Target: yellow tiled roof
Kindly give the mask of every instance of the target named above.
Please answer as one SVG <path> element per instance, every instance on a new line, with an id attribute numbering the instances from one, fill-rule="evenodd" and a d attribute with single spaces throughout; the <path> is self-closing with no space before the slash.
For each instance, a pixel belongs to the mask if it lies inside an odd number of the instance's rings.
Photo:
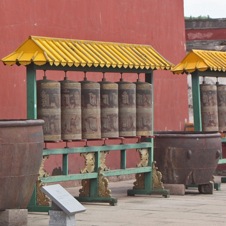
<path id="1" fill-rule="evenodd" d="M 31 63 L 38 65 L 43 65 L 47 63 L 51 65 L 60 66 L 58 65 L 71 67 L 73 66 L 77 67 L 81 66 L 96 67 L 128 68 L 141 69 L 171 69 L 173 65 L 159 54 L 155 49 L 148 45 L 128 44 L 123 43 L 103 42 L 80 40 L 57 38 L 30 36 L 19 48 L 9 55 L 3 58 L 2 62 L 7 65 L 12 65 L 16 64 L 21 65 L 27 65 Z"/>
<path id="2" fill-rule="evenodd" d="M 226 52 L 217 51 L 201 50 L 191 50 L 181 62 L 174 67 L 172 68 L 172 72 L 177 74 L 186 73 L 191 73 L 197 70 L 200 71 L 204 71 L 208 70 L 215 71 L 220 71 L 225 72 L 226 70 Z"/>

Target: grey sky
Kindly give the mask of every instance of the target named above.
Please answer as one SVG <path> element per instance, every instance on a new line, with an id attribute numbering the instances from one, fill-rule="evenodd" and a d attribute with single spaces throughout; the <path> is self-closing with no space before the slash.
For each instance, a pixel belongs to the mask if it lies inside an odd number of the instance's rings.
<path id="1" fill-rule="evenodd" d="M 210 16 L 210 18 L 226 18 L 226 0 L 184 0 L 184 16 L 188 17 L 191 16 L 195 17 L 202 16 Z"/>

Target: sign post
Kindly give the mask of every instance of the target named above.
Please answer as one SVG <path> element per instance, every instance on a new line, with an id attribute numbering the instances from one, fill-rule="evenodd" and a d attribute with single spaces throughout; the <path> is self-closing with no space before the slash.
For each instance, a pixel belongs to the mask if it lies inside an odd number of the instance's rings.
<path id="1" fill-rule="evenodd" d="M 75 214 L 78 213 L 83 212 L 87 209 L 79 202 L 68 192 L 60 185 L 59 184 L 55 184 L 55 185 L 44 186 L 40 189 L 51 199 L 52 203 L 52 208 L 49 212 L 50 219 L 49 222 L 49 226 L 74 226 L 76 225 Z"/>

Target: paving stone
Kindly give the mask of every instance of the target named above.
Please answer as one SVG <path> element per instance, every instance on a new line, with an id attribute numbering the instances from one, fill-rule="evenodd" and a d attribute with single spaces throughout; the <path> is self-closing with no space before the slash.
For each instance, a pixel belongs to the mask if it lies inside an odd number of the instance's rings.
<path id="1" fill-rule="evenodd" d="M 115 207 L 105 203 L 83 203 L 87 210 L 84 212 L 76 215 L 76 226 L 135 226 L 139 225 L 146 226 L 188 226 L 192 225 L 205 226 L 226 226 L 226 210 L 225 206 L 226 200 L 226 184 L 222 183 L 220 191 L 214 191 L 213 194 L 200 194 L 197 187 L 196 188 L 186 189 L 185 195 L 172 195 L 168 198 L 163 197 L 160 195 L 143 195 L 127 196 L 127 189 L 131 189 L 134 185 L 134 180 L 127 181 L 122 181 L 109 183 L 109 189 L 111 189 L 113 197 L 118 198 L 118 203 Z M 49 217 L 48 213 L 28 213 L 28 226 L 49 226 Z M 79 189 L 82 187 L 74 187 L 69 189 L 74 194 L 79 194 Z"/>
<path id="2" fill-rule="evenodd" d="M 0 226 L 27 226 L 28 213 L 27 209 L 8 209 L 4 211 L 0 211 Z"/>
<path id="3" fill-rule="evenodd" d="M 170 191 L 170 195 L 185 195 L 185 185 L 183 184 L 164 184 L 164 188 Z"/>

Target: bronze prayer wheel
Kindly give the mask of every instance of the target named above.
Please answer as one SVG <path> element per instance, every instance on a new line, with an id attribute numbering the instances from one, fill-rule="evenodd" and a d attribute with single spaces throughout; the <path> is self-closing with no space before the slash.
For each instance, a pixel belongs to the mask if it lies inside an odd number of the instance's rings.
<path id="1" fill-rule="evenodd" d="M 101 82 L 100 83 L 100 91 L 101 99 L 100 97 L 101 103 L 101 136 L 102 138 L 106 138 L 119 137 L 118 113 L 118 84 L 107 81 L 103 81 Z"/>
<path id="2" fill-rule="evenodd" d="M 78 140 L 82 138 L 81 123 L 81 84 L 78 82 L 67 80 L 66 76 L 63 81 L 60 81 L 61 87 L 61 134 L 62 140 Z"/>
<path id="3" fill-rule="evenodd" d="M 226 85 L 217 85 L 217 89 L 218 105 L 218 117 L 219 127 L 219 131 L 222 131 L 220 132 L 226 131 Z"/>
<path id="4" fill-rule="evenodd" d="M 123 137 L 127 137 L 136 136 L 136 86 L 135 84 L 130 82 L 120 81 L 119 83 L 118 81 L 119 97 L 119 136 Z"/>
<path id="5" fill-rule="evenodd" d="M 43 119 L 45 122 L 43 127 L 44 139 L 46 141 L 57 141 L 61 140 L 61 111 L 60 102 L 61 104 L 60 97 L 60 83 L 56 81 L 49 80 L 44 76 L 43 80 L 38 80 L 37 83 L 37 114 L 39 119 Z"/>
<path id="6" fill-rule="evenodd" d="M 217 95 L 217 86 L 215 85 L 206 84 L 202 84 L 200 85 L 201 105 L 202 121 L 202 125 L 203 131 L 218 131 L 218 114 Z"/>
<path id="7" fill-rule="evenodd" d="M 152 127 L 152 86 L 151 84 L 146 82 L 142 82 L 138 81 L 136 84 L 136 132 L 137 136 L 150 136 L 153 134 Z"/>
<path id="8" fill-rule="evenodd" d="M 100 84 L 95 82 L 85 80 L 81 82 L 81 94 L 82 114 L 82 138 L 85 139 L 100 139 L 101 137 L 101 122 L 100 115 L 101 117 L 100 108 Z"/>

